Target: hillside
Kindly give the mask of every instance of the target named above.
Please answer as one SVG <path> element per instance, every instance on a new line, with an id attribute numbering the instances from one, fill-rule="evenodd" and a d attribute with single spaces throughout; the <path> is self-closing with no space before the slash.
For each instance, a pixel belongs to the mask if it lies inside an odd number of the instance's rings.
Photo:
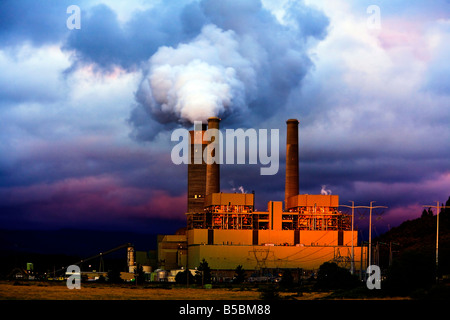
<path id="1" fill-rule="evenodd" d="M 395 243 L 392 247 L 394 251 L 393 256 L 394 258 L 403 256 L 407 253 L 414 253 L 420 255 L 426 259 L 435 261 L 436 246 L 437 216 L 430 211 L 424 210 L 421 217 L 413 220 L 408 220 L 380 236 L 372 240 L 372 244 L 381 243 L 386 244 Z M 446 274 L 450 273 L 450 209 L 443 210 L 439 215 L 439 265 L 442 273 Z M 387 245 L 380 249 L 380 265 L 385 265 L 388 260 L 387 256 L 389 255 L 389 250 Z M 450 197 L 446 204 L 448 207 L 450 204 Z"/>

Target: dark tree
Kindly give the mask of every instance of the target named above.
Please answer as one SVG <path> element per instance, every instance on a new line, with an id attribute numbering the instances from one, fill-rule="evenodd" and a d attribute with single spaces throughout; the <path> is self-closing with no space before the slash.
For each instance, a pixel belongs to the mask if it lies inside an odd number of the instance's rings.
<path id="1" fill-rule="evenodd" d="M 280 283 L 281 286 L 285 287 L 289 287 L 293 285 L 293 278 L 292 274 L 290 270 L 284 270 Z"/>
<path id="2" fill-rule="evenodd" d="M 445 206 L 448 207 L 444 209 L 444 211 L 445 213 L 450 215 L 450 195 L 448 199 L 448 201 L 447 199 Z"/>
<path id="3" fill-rule="evenodd" d="M 143 270 L 143 266 L 139 264 L 138 264 L 134 272 L 135 277 L 136 281 L 137 284 L 141 284 L 144 283 L 145 279 L 145 274 Z"/>
<path id="4" fill-rule="evenodd" d="M 332 290 L 333 289 L 347 289 L 356 287 L 359 283 L 357 277 L 351 274 L 347 269 L 339 267 L 336 263 L 330 262 L 325 262 L 320 266 L 317 278 L 317 282 L 316 285 L 318 289 Z"/>
<path id="5" fill-rule="evenodd" d="M 430 216 L 429 214 L 430 210 L 431 209 L 426 210 L 425 208 L 422 212 L 421 218 L 424 218 Z"/>
<path id="6" fill-rule="evenodd" d="M 385 282 L 385 287 L 391 295 L 406 295 L 417 289 L 428 289 L 434 282 L 436 273 L 435 272 L 435 256 L 431 253 L 426 253 L 418 252 L 415 250 L 405 250 L 396 260 L 395 258 L 392 265 L 388 271 L 387 278 Z"/>
<path id="7" fill-rule="evenodd" d="M 202 285 L 211 283 L 211 270 L 208 264 L 205 259 L 203 259 L 196 271 L 195 280 L 197 284 L 201 284 Z"/>
<path id="8" fill-rule="evenodd" d="M 245 280 L 245 271 L 242 266 L 243 265 L 238 265 L 236 269 L 235 270 L 235 276 L 233 280 L 233 282 L 239 284 L 244 282 Z"/>
<path id="9" fill-rule="evenodd" d="M 120 275 L 120 271 L 116 269 L 117 270 L 112 270 L 108 271 L 108 282 L 113 283 L 121 283 L 123 281 Z"/>
<path id="10" fill-rule="evenodd" d="M 186 270 L 183 271 L 179 272 L 178 272 L 175 278 L 176 283 L 179 284 L 187 284 L 187 277 L 189 274 L 189 283 L 191 284 L 195 282 L 194 276 L 192 275 L 190 271 Z"/>

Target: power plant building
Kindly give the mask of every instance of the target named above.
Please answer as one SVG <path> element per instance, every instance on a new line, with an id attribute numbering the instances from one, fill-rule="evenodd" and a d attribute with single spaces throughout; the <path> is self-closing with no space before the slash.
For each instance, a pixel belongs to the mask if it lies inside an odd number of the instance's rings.
<path id="1" fill-rule="evenodd" d="M 293 268 L 307 270 L 317 269 L 325 262 L 336 262 L 342 266 L 350 267 L 352 256 L 355 270 L 360 269 L 367 252 L 366 248 L 359 246 L 357 231 L 352 231 L 351 215 L 344 214 L 339 211 L 339 195 L 313 195 L 299 194 L 298 127 L 299 121 L 291 118 L 287 121 L 285 202 L 269 200 L 266 211 L 255 211 L 255 195 L 246 193 L 220 193 L 220 171 L 219 164 L 207 164 L 203 159 L 193 163 L 196 153 L 202 154 L 206 151 L 210 156 L 208 147 L 211 142 L 203 138 L 207 128 L 204 124 L 200 130 L 191 131 L 191 162 L 188 166 L 188 182 L 187 225 L 185 233 L 181 235 L 161 237 L 158 246 L 158 260 L 164 260 L 165 266 L 194 269 L 205 259 L 212 270 L 235 270 L 239 264 L 246 270 L 280 269 Z M 214 117 L 208 120 L 208 128 L 219 129 L 220 119 Z"/>

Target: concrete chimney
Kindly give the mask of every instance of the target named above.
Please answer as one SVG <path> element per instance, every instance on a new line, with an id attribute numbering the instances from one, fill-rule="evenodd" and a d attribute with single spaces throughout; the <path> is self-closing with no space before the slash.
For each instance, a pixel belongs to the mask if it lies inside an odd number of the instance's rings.
<path id="1" fill-rule="evenodd" d="M 285 210 L 287 210 L 287 200 L 291 197 L 299 194 L 299 184 L 298 143 L 298 127 L 299 121 L 296 119 L 290 119 L 286 121 L 287 125 L 286 156 L 286 163 L 285 198 Z"/>
<path id="2" fill-rule="evenodd" d="M 203 159 L 203 154 L 208 142 L 204 140 L 204 135 L 207 128 L 205 123 L 202 126 L 190 131 L 190 162 L 188 165 L 188 196 L 187 213 L 204 213 L 204 198 L 206 194 L 206 163 Z"/>
<path id="3" fill-rule="evenodd" d="M 206 195 L 213 193 L 220 193 L 220 166 L 218 163 L 206 164 Z M 219 130 L 219 125 L 220 119 L 217 117 L 212 117 L 208 119 L 208 129 L 215 129 Z M 217 155 L 213 153 L 220 151 L 215 148 L 210 147 L 212 143 L 209 143 L 207 147 L 208 157 L 210 156 L 212 157 L 216 156 L 216 159 L 218 159 Z M 210 142 L 214 142 L 214 137 L 212 137 Z"/>

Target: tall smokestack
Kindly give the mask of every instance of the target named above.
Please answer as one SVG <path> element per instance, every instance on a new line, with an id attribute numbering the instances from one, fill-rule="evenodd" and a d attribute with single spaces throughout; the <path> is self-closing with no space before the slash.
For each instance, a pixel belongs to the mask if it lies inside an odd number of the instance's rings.
<path id="1" fill-rule="evenodd" d="M 208 142 L 204 140 L 204 136 L 206 129 L 206 124 L 202 124 L 202 127 L 196 127 L 194 131 L 190 131 L 190 162 L 188 165 L 188 198 L 187 213 L 200 213 L 204 212 L 204 198 L 206 194 L 206 163 L 203 159 L 203 154 Z"/>
<path id="2" fill-rule="evenodd" d="M 206 195 L 213 193 L 220 193 L 220 166 L 218 163 L 206 164 Z M 220 119 L 217 117 L 212 117 L 208 119 L 208 130 L 215 129 L 219 130 L 219 125 Z M 219 156 L 213 153 L 220 151 L 216 148 L 220 147 L 217 144 L 215 149 L 212 147 L 215 137 L 211 137 L 211 143 L 207 146 L 208 152 L 208 156 L 215 157 L 215 155 L 217 160 Z"/>
<path id="3" fill-rule="evenodd" d="M 286 170 L 285 193 L 285 209 L 287 209 L 287 200 L 291 197 L 299 194 L 299 180 L 298 147 L 298 127 L 299 121 L 296 119 L 290 119 L 286 121 L 287 125 L 286 156 Z"/>

